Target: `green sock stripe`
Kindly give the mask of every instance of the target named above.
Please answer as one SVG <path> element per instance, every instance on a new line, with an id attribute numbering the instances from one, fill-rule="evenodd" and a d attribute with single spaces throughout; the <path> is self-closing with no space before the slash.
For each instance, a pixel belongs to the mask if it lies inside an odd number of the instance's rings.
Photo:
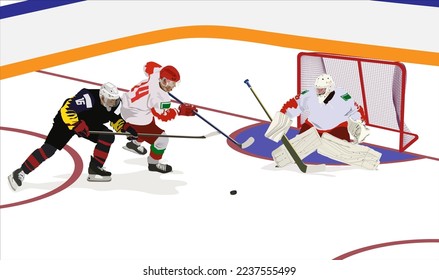
<path id="1" fill-rule="evenodd" d="M 161 150 L 157 149 L 154 145 L 151 145 L 151 152 L 153 152 L 155 154 L 159 155 L 163 155 L 166 149 Z"/>

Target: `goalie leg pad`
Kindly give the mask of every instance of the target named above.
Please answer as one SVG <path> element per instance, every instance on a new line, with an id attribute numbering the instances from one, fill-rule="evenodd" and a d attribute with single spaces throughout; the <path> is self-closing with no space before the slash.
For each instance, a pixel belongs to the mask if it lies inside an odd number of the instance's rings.
<path id="1" fill-rule="evenodd" d="M 321 138 L 322 144 L 317 151 L 318 153 L 327 157 L 349 165 L 356 166 L 371 170 L 376 170 L 380 162 L 381 155 L 382 154 L 368 147 L 361 145 L 351 143 L 333 136 L 327 133 L 323 133 Z"/>
<path id="2" fill-rule="evenodd" d="M 316 129 L 313 127 L 298 135 L 297 135 L 289 141 L 301 159 L 306 157 L 313 152 L 322 144 L 321 139 Z M 272 154 L 273 159 L 278 167 L 284 167 L 290 163 L 294 163 L 293 159 L 284 146 L 285 145 L 281 145 L 281 146 L 274 150 Z"/>
<path id="3" fill-rule="evenodd" d="M 289 164 L 294 162 L 293 158 L 291 156 L 283 145 L 282 145 L 276 149 L 272 152 L 272 157 L 275 162 L 277 167 L 283 167 Z"/>

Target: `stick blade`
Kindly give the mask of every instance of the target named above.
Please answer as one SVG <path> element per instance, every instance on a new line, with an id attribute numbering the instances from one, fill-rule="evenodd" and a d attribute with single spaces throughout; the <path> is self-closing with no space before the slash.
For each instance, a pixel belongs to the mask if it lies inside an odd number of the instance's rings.
<path id="1" fill-rule="evenodd" d="M 244 142 L 240 145 L 242 149 L 245 149 L 249 147 L 254 143 L 255 139 L 252 137 L 249 138 Z"/>
<path id="2" fill-rule="evenodd" d="M 316 165 L 307 165 L 307 167 L 305 173 L 312 173 L 321 172 L 325 170 L 326 169 L 326 165 L 324 164 L 320 164 Z"/>
<path id="3" fill-rule="evenodd" d="M 205 138 L 208 138 L 214 136 L 219 135 L 219 132 L 218 131 L 214 131 L 212 132 L 211 132 L 205 135 Z"/>

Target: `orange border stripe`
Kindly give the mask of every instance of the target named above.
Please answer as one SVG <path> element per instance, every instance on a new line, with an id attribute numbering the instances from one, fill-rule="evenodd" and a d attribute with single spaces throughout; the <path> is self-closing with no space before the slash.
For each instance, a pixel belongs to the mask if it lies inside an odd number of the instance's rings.
<path id="1" fill-rule="evenodd" d="M 0 79 L 4 79 L 31 72 L 104 54 L 139 46 L 180 39 L 197 38 L 208 38 L 227 39 L 258 43 L 282 47 L 304 50 L 339 54 L 369 58 L 420 64 L 439 66 L 439 53 L 363 44 L 313 38 L 255 30 L 234 27 L 218 26 L 188 26 L 165 29 L 139 34 L 78 48 L 6 65 L 0 67 Z"/>

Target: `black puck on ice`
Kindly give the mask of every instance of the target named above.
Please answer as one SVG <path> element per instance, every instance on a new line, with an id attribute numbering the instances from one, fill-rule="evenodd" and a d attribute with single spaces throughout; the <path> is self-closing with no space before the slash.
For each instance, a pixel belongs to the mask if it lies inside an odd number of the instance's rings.
<path id="1" fill-rule="evenodd" d="M 236 195 L 237 193 L 237 191 L 235 190 L 233 190 L 231 191 L 230 192 L 231 195 Z"/>

